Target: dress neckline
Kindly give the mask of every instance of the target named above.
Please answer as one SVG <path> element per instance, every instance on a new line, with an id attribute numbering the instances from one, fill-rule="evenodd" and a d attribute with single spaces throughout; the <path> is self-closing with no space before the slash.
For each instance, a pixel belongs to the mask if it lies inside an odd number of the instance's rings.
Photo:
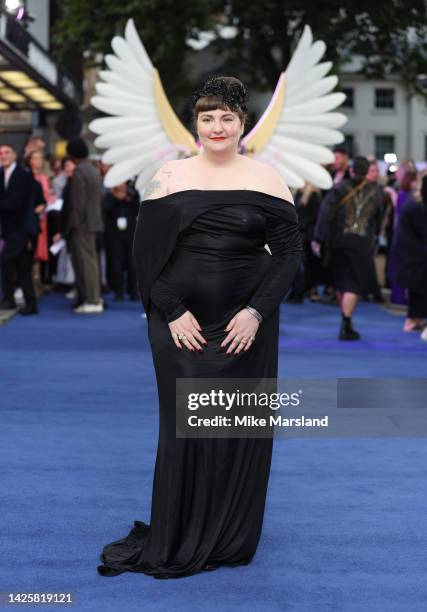
<path id="1" fill-rule="evenodd" d="M 294 207 L 294 203 L 277 196 L 260 191 L 251 189 L 188 189 L 184 190 L 176 191 L 161 197 L 142 200 L 142 202 L 152 202 L 169 198 L 172 196 L 193 192 L 202 193 L 253 193 L 280 201 L 290 205 Z"/>

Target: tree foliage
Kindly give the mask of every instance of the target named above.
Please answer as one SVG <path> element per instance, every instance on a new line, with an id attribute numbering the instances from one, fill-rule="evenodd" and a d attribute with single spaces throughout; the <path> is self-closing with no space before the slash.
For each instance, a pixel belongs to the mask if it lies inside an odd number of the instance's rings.
<path id="1" fill-rule="evenodd" d="M 362 58 L 364 73 L 369 77 L 379 77 L 393 73 L 399 75 L 405 82 L 410 93 L 422 90 L 420 74 L 427 75 L 427 21 L 425 0 L 361 0 L 357 3 L 345 0 L 239 0 L 99 0 L 90 3 L 86 0 L 63 0 L 55 3 L 58 19 L 54 30 L 53 47 L 58 57 L 63 60 L 73 54 L 85 52 L 87 57 L 93 61 L 97 54 L 109 52 L 111 39 L 116 34 L 122 34 L 128 18 L 133 17 L 142 40 L 171 97 L 188 91 L 189 86 L 185 59 L 197 52 L 189 48 L 186 41 L 189 36 L 196 37 L 198 32 L 212 29 L 222 24 L 235 25 L 237 33 L 233 39 L 225 40 L 219 37 L 212 46 L 218 55 L 218 61 L 223 72 L 238 75 L 249 85 L 261 89 L 273 89 L 281 71 L 285 69 L 305 24 L 311 25 L 315 38 L 325 40 L 328 46 L 327 57 L 335 62 L 335 70 L 354 53 Z"/>
<path id="2" fill-rule="evenodd" d="M 54 53 L 60 62 L 71 63 L 76 53 L 90 63 L 96 63 L 98 55 L 111 52 L 111 41 L 114 35 L 123 35 L 126 23 L 130 17 L 134 19 L 136 27 L 153 64 L 159 71 L 163 82 L 167 84 L 168 92 L 178 93 L 188 86 L 185 67 L 186 54 L 188 50 L 186 39 L 198 31 L 212 28 L 214 23 L 211 13 L 212 6 L 210 0 L 98 0 L 92 3 L 85 0 L 59 0 L 55 5 L 57 18 L 54 27 L 52 43 Z"/>
<path id="3" fill-rule="evenodd" d="M 281 71 L 285 69 L 305 24 L 310 24 L 316 39 L 322 39 L 328 44 L 327 57 L 335 63 L 337 69 L 354 54 L 360 55 L 363 73 L 369 77 L 379 77 L 394 73 L 402 78 L 410 91 L 420 91 L 419 74 L 427 74 L 427 6 L 424 0 L 379 0 L 375 2 L 363 0 L 357 2 L 345 0 L 268 0 L 250 3 L 245 0 L 230 0 L 227 6 L 228 19 L 238 27 L 238 35 L 230 47 L 227 59 L 227 67 L 239 64 L 253 84 L 257 83 L 270 88 L 274 86 Z"/>

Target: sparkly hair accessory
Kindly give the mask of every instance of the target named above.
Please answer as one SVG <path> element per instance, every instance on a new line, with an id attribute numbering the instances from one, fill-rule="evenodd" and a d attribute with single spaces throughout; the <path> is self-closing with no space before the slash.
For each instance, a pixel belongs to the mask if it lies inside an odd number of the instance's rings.
<path id="1" fill-rule="evenodd" d="M 235 111 L 238 109 L 246 113 L 247 109 L 246 103 L 248 96 L 248 92 L 245 86 L 237 82 L 230 81 L 222 77 L 212 76 L 205 81 L 200 89 L 195 92 L 192 97 L 192 106 L 194 107 L 198 99 L 202 97 L 213 96 L 219 96 L 230 110 Z"/>

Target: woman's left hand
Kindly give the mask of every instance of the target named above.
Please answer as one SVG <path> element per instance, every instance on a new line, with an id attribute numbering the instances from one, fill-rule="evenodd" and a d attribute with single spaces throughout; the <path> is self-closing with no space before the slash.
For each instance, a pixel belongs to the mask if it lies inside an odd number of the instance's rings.
<path id="1" fill-rule="evenodd" d="M 239 354 L 242 350 L 246 351 L 251 347 L 260 323 L 257 318 L 246 309 L 241 309 L 231 320 L 224 330 L 229 332 L 219 347 L 223 348 L 231 342 L 225 354 Z"/>

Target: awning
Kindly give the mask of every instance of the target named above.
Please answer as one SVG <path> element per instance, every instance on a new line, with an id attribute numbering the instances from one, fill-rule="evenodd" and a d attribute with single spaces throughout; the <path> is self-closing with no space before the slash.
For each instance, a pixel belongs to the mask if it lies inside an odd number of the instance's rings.
<path id="1" fill-rule="evenodd" d="M 56 111 L 65 108 L 78 108 L 81 103 L 82 97 L 81 87 L 55 63 L 46 51 L 28 32 L 23 25 L 6 13 L 0 12 L 0 110 L 36 110 L 40 109 Z"/>

